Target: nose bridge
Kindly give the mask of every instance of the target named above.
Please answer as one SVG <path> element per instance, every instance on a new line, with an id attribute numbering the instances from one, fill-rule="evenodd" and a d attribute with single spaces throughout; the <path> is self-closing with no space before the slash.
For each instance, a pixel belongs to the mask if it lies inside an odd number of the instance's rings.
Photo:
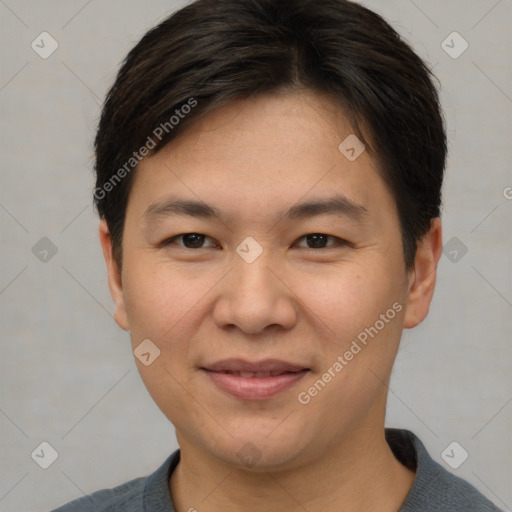
<path id="1" fill-rule="evenodd" d="M 242 295 L 247 296 L 252 295 L 263 298 L 266 296 L 270 297 L 274 296 L 276 289 L 275 276 L 270 270 L 269 265 L 271 261 L 267 250 L 267 254 L 259 256 L 256 260 L 249 262 L 241 258 L 235 258 L 235 262 L 233 272 L 235 279 L 239 283 L 235 286 Z"/>
<path id="2" fill-rule="evenodd" d="M 240 312 L 247 311 L 259 312 L 262 314 L 273 307 L 279 293 L 283 293 L 278 288 L 274 274 L 270 271 L 269 266 L 271 259 L 270 250 L 261 248 L 259 251 L 250 241 L 247 244 L 242 244 L 237 248 L 237 252 L 240 257 L 235 259 L 233 271 L 234 282 L 234 286 L 232 290 L 233 295 L 237 300 L 237 308 Z M 250 251 L 244 252 L 248 246 Z"/>
<path id="3" fill-rule="evenodd" d="M 271 270 L 270 265 L 273 260 L 270 249 L 265 249 L 253 239 L 245 240 L 237 248 L 233 260 L 233 266 L 227 277 L 226 284 L 215 310 L 215 319 L 219 326 L 235 325 L 247 333 L 256 333 L 271 325 L 279 325 L 287 329 L 291 327 L 296 320 L 296 309 L 293 304 L 293 299 L 289 290 L 275 275 L 275 270 Z"/>

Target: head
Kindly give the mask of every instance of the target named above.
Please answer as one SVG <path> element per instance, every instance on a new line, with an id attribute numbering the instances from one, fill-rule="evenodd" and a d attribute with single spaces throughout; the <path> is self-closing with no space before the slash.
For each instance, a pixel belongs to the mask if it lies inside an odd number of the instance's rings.
<path id="1" fill-rule="evenodd" d="M 446 138 L 437 93 L 426 65 L 383 19 L 360 5 L 344 0 L 196 0 L 149 31 L 127 56 L 105 102 L 95 142 L 97 180 L 94 199 L 101 218 L 100 233 L 119 325 L 130 332 L 134 350 L 147 338 L 158 355 L 148 366 L 137 360 L 143 380 L 158 405 L 175 426 L 180 441 L 233 464 L 247 441 L 258 448 L 262 468 L 297 464 L 359 428 L 383 423 L 386 388 L 403 328 L 415 327 L 426 316 L 434 289 L 436 265 L 441 253 L 440 203 L 446 152 Z M 257 363 L 277 359 L 298 366 L 297 380 L 281 392 L 267 397 L 245 399 L 224 391 L 211 378 L 221 361 L 234 358 Z"/>

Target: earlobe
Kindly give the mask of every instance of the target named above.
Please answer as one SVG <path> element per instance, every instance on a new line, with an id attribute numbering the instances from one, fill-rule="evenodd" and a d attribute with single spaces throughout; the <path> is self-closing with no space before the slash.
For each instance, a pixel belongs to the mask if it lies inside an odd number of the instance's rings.
<path id="1" fill-rule="evenodd" d="M 404 328 L 413 328 L 423 321 L 427 315 L 429 310 L 435 287 L 437 271 L 437 266 L 442 253 L 442 227 L 440 218 L 436 218 L 432 220 L 430 229 L 418 244 L 413 268 L 410 273 L 406 312 L 404 318 Z"/>
<path id="2" fill-rule="evenodd" d="M 123 288 L 121 271 L 114 257 L 113 253 L 112 242 L 109 229 L 105 220 L 101 219 L 99 226 L 99 236 L 107 268 L 108 282 L 111 295 L 114 301 L 115 307 L 114 319 L 119 326 L 125 330 L 129 330 L 129 324 L 125 305 Z"/>

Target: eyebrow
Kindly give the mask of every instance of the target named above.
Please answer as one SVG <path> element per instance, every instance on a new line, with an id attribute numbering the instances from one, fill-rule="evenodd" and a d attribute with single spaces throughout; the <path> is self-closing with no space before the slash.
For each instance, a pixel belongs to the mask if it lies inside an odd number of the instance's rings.
<path id="1" fill-rule="evenodd" d="M 341 195 L 337 195 L 329 198 L 313 200 L 301 203 L 293 206 L 286 211 L 282 210 L 278 212 L 278 216 L 287 220 L 301 220 L 315 217 L 321 215 L 329 215 L 346 216 L 356 220 L 360 220 L 369 212 L 364 206 L 360 205 Z M 223 215 L 222 211 L 217 208 L 200 201 L 173 199 L 154 203 L 146 209 L 143 215 L 144 219 L 149 223 L 174 215 L 188 216 L 206 219 L 216 217 L 220 219 Z"/>

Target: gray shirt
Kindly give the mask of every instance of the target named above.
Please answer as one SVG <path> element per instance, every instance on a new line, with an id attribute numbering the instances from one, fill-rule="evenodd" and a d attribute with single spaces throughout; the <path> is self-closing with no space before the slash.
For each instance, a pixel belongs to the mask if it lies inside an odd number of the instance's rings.
<path id="1" fill-rule="evenodd" d="M 415 481 L 399 512 L 503 512 L 467 482 L 449 472 L 431 458 L 421 441 L 411 431 L 395 429 L 386 429 L 386 439 L 397 459 L 406 466 L 416 471 Z M 168 485 L 170 476 L 179 461 L 181 451 L 177 450 L 152 474 L 147 477 L 137 478 L 112 489 L 101 490 L 71 502 L 52 512 L 175 512 Z M 196 508 L 200 509 L 200 505 L 196 503 Z"/>

